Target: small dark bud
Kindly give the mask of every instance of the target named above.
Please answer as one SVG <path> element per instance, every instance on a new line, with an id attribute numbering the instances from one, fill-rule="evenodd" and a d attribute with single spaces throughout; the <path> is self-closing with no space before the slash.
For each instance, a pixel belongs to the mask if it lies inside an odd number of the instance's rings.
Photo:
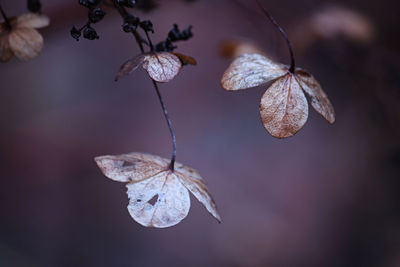
<path id="1" fill-rule="evenodd" d="M 40 13 L 41 11 L 41 5 L 40 0 L 28 0 L 28 10 L 31 12 L 36 13 Z"/>
<path id="2" fill-rule="evenodd" d="M 122 26 L 124 31 L 127 32 L 135 32 L 140 22 L 140 19 L 131 15 L 128 15 L 124 20 L 124 24 Z"/>
<path id="3" fill-rule="evenodd" d="M 92 40 L 99 39 L 99 35 L 98 37 L 96 30 L 89 26 L 88 26 L 84 29 L 83 36 L 83 37 L 89 40 Z"/>
<path id="4" fill-rule="evenodd" d="M 106 12 L 99 8 L 95 8 L 95 9 L 89 11 L 88 17 L 90 22 L 92 23 L 96 23 L 102 20 L 106 14 Z"/>
<path id="5" fill-rule="evenodd" d="M 88 1 L 83 0 L 79 0 L 79 4 L 86 7 L 90 9 L 94 9 L 96 6 L 100 4 L 101 0 L 86 0 Z"/>
<path id="6" fill-rule="evenodd" d="M 192 30 L 192 26 L 190 25 L 189 27 L 182 32 L 181 36 L 181 40 L 187 40 L 193 37 L 193 34 L 191 30 Z"/>
<path id="7" fill-rule="evenodd" d="M 73 26 L 70 32 L 71 36 L 77 41 L 79 41 L 79 39 L 81 35 L 81 31 L 74 26 Z"/>
<path id="8" fill-rule="evenodd" d="M 131 8 L 135 6 L 136 2 L 135 0 L 117 0 L 118 4 L 122 5 L 123 6 Z"/>
<path id="9" fill-rule="evenodd" d="M 147 20 L 140 22 L 140 27 L 145 31 L 154 33 L 153 25 L 151 21 Z"/>
<path id="10" fill-rule="evenodd" d="M 177 24 L 175 24 L 174 23 L 173 28 L 168 34 L 168 38 L 172 41 L 175 42 L 173 41 L 178 41 L 180 37 L 180 32 Z"/>
<path id="11" fill-rule="evenodd" d="M 177 48 L 177 46 L 174 46 L 170 39 L 166 39 L 168 40 L 161 42 L 156 45 L 155 50 L 159 52 L 166 51 L 166 52 L 170 52 Z"/>

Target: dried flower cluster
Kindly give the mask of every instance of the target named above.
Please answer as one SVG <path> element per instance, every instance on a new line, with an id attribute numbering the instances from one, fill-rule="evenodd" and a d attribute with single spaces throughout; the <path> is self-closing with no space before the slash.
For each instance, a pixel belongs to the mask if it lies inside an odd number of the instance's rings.
<path id="1" fill-rule="evenodd" d="M 45 16 L 34 13 L 27 13 L 29 14 L 24 14 L 18 17 L 7 18 L 4 22 L 0 23 L 0 61 L 5 62 L 9 61 L 13 55 L 22 60 L 29 60 L 34 58 L 39 55 L 43 47 L 43 38 L 39 32 L 36 29 L 48 26 L 49 24 L 49 18 Z"/>
<path id="2" fill-rule="evenodd" d="M 262 122 L 267 131 L 273 136 L 279 138 L 284 138 L 292 136 L 298 132 L 306 122 L 308 115 L 308 105 L 305 97 L 304 92 L 311 98 L 311 104 L 317 112 L 321 114 L 329 123 L 334 123 L 335 119 L 334 110 L 328 98 L 315 78 L 303 69 L 297 68 L 294 73 L 289 71 L 289 66 L 277 63 L 264 56 L 257 54 L 244 54 L 235 60 L 226 71 L 223 75 L 221 82 L 222 87 L 226 90 L 233 91 L 255 87 L 268 82 L 272 80 L 276 80 L 267 90 L 261 99 L 260 108 L 260 113 Z"/>
<path id="3" fill-rule="evenodd" d="M 175 170 L 170 169 L 170 160 L 165 159 L 157 156 L 141 153 L 131 153 L 117 156 L 103 156 L 95 158 L 96 162 L 104 174 L 104 175 L 113 180 L 127 183 L 129 201 L 128 210 L 133 219 L 144 226 L 161 228 L 168 227 L 175 225 L 185 218 L 189 212 L 190 204 L 189 191 L 201 202 L 211 215 L 220 222 L 221 219 L 217 211 L 215 203 L 203 180 L 196 170 L 178 163 L 175 164 Z"/>

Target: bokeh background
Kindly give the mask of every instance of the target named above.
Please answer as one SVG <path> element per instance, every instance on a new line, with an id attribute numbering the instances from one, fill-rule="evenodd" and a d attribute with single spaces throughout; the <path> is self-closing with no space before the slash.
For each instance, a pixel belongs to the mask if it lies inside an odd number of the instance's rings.
<path id="1" fill-rule="evenodd" d="M 331 126 L 311 108 L 309 118 L 303 129 L 292 138 L 281 140 L 271 137 L 264 129 L 259 118 L 259 101 L 268 85 L 235 93 L 225 92 L 219 85 L 220 78 L 232 60 L 219 54 L 221 42 L 232 39 L 255 43 L 278 61 L 289 62 L 285 42 L 252 1 L 213 0 L 181 1 L 158 1 L 158 6 L 149 12 L 133 11 L 138 17 L 152 19 L 156 32 L 153 37 L 154 42 L 164 39 L 174 22 L 184 28 L 191 23 L 195 36 L 190 41 L 177 44 L 180 52 L 197 58 L 198 67 L 187 66 L 171 83 L 160 86 L 173 122 L 178 140 L 178 161 L 195 167 L 203 176 L 218 205 L 223 222 L 219 225 L 193 197 L 189 216 L 176 226 L 165 229 L 147 229 L 134 222 L 126 208 L 128 201 L 124 184 L 112 181 L 103 176 L 93 161 L 94 156 L 139 151 L 169 157 L 171 152 L 170 137 L 153 86 L 142 69 L 116 83 L 112 81 L 122 62 L 139 52 L 134 38 L 121 30 L 121 18 L 110 8 L 104 20 L 96 25 L 100 40 L 75 42 L 69 35 L 70 26 L 84 24 L 88 13 L 77 1 L 43 0 L 43 12 L 51 17 L 52 24 L 41 32 L 46 40 L 41 56 L 29 62 L 15 60 L 0 66 L 0 266 L 275 266 L 361 266 L 400 267 L 400 141 L 400 61 L 399 2 L 393 0 L 371 1 L 266 0 L 262 2 L 292 37 L 298 65 L 309 70 L 319 80 L 335 107 L 337 122 Z M 370 23 L 370 37 L 360 40 L 346 33 L 311 40 L 304 23 L 328 5 L 342 6 L 360 14 Z M 0 1 L 9 15 L 16 15 L 26 12 L 26 1 Z"/>

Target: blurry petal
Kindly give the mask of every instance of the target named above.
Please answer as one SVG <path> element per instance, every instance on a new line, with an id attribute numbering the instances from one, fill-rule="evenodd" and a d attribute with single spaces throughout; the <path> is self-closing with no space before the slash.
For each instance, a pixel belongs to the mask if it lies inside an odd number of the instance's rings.
<path id="1" fill-rule="evenodd" d="M 0 32 L 0 61 L 2 62 L 6 62 L 10 60 L 12 58 L 13 54 L 13 53 L 10 48 L 9 41 L 9 36 L 8 32 Z"/>
<path id="2" fill-rule="evenodd" d="M 49 25 L 49 19 L 48 17 L 44 15 L 40 15 L 35 13 L 26 13 L 28 14 L 24 14 L 18 17 L 17 22 L 17 27 L 21 27 L 21 28 L 25 27 L 32 28 L 40 28 L 45 27 Z"/>
<path id="3" fill-rule="evenodd" d="M 175 55 L 171 53 L 167 52 L 161 52 L 159 53 L 150 53 L 145 55 L 144 61 L 142 66 L 148 73 L 150 77 L 154 80 L 158 82 L 164 82 L 162 83 L 168 82 L 174 78 L 179 72 L 182 66 L 180 59 Z"/>
<path id="4" fill-rule="evenodd" d="M 308 116 L 308 104 L 299 84 L 292 74 L 288 74 L 273 83 L 267 90 L 262 97 L 260 107 L 260 113 L 262 122 L 267 131 L 273 136 L 279 138 L 284 138 L 292 136 L 298 132 L 302 128 L 306 121 Z"/>
<path id="5" fill-rule="evenodd" d="M 330 101 L 318 82 L 313 76 L 304 70 L 298 69 L 295 75 L 303 90 L 308 94 L 311 99 L 311 104 L 315 110 L 319 113 L 331 124 L 335 122 L 335 116 L 334 109 Z"/>
<path id="6" fill-rule="evenodd" d="M 43 47 L 43 38 L 35 29 L 31 28 L 18 28 L 11 31 L 9 35 L 9 41 L 11 49 L 18 58 L 22 60 L 29 60 L 39 55 Z"/>
<path id="7" fill-rule="evenodd" d="M 230 91 L 235 90 L 245 89 L 257 86 L 282 76 L 287 73 L 287 69 L 284 65 L 276 63 L 264 56 L 257 54 L 244 54 L 235 60 L 224 73 L 221 82 L 222 87 L 226 90 Z"/>
<path id="8" fill-rule="evenodd" d="M 116 77 L 115 76 L 115 81 L 119 80 L 122 77 L 131 73 L 137 69 L 143 62 L 144 61 L 145 55 L 141 54 L 142 55 L 138 55 L 131 59 L 127 61 L 121 66 L 119 71 Z"/>
<path id="9" fill-rule="evenodd" d="M 175 172 L 179 179 L 189 191 L 201 202 L 211 215 L 216 218 L 218 222 L 221 222 L 220 214 L 219 216 L 216 205 L 204 181 L 197 171 L 190 167 L 182 165 L 183 164 L 176 163 L 175 168 Z"/>
<path id="10" fill-rule="evenodd" d="M 173 54 L 179 58 L 184 65 L 187 64 L 193 65 L 197 65 L 197 61 L 192 57 L 178 53 L 174 52 L 171 53 Z"/>
<path id="11" fill-rule="evenodd" d="M 258 54 L 262 55 L 265 53 L 260 47 L 249 41 L 229 40 L 225 40 L 221 43 L 220 48 L 220 52 L 221 56 L 222 56 L 229 59 L 234 59 L 244 54 Z"/>

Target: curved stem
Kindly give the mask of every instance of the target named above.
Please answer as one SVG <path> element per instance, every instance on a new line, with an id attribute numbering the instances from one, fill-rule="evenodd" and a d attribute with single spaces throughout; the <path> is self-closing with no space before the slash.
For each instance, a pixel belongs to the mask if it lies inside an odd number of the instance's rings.
<path id="1" fill-rule="evenodd" d="M 0 3 L 0 11 L 4 19 L 6 27 L 7 27 L 8 31 L 12 30 L 11 29 L 11 25 L 10 22 L 3 9 Z"/>
<path id="2" fill-rule="evenodd" d="M 148 31 L 145 31 L 146 36 L 150 47 L 151 52 L 155 51 L 154 50 L 154 47 L 152 42 L 148 33 Z"/>
<path id="3" fill-rule="evenodd" d="M 177 152 L 176 145 L 176 137 L 174 131 L 172 127 L 172 123 L 165 105 L 164 103 L 158 87 L 157 82 L 152 79 L 153 84 L 160 102 L 165 118 L 167 122 L 168 127 L 171 135 L 173 146 L 173 151 L 171 159 L 170 168 L 173 172 L 174 170 L 174 166 L 176 158 L 176 150 Z"/>
<path id="4" fill-rule="evenodd" d="M 163 111 L 164 116 L 166 120 L 171 136 L 172 140 L 173 150 L 171 160 L 169 167 L 172 172 L 174 171 L 175 162 L 176 158 L 176 150 L 177 152 L 176 143 L 176 138 L 175 133 L 172 126 L 172 123 L 165 105 L 161 94 L 159 90 L 157 82 L 152 79 L 151 79 L 154 87 L 156 91 L 159 101 Z M 137 31 L 134 31 L 133 34 L 142 54 L 145 53 L 143 43 L 146 43 L 145 42 L 141 36 Z M 128 15 L 127 11 L 114 0 L 113 1 L 113 3 L 115 7 L 123 18 Z M 149 35 L 147 31 L 145 31 L 148 42 L 148 46 L 149 45 L 152 52 L 153 52 L 154 48 L 151 40 Z"/>
<path id="5" fill-rule="evenodd" d="M 284 30 L 270 14 L 266 9 L 261 3 L 259 0 L 256 0 L 257 3 L 269 20 L 277 27 L 284 39 L 285 39 L 289 50 L 291 62 L 289 71 L 292 73 L 294 73 L 295 69 L 295 59 L 292 46 L 290 41 L 285 31 Z"/>

